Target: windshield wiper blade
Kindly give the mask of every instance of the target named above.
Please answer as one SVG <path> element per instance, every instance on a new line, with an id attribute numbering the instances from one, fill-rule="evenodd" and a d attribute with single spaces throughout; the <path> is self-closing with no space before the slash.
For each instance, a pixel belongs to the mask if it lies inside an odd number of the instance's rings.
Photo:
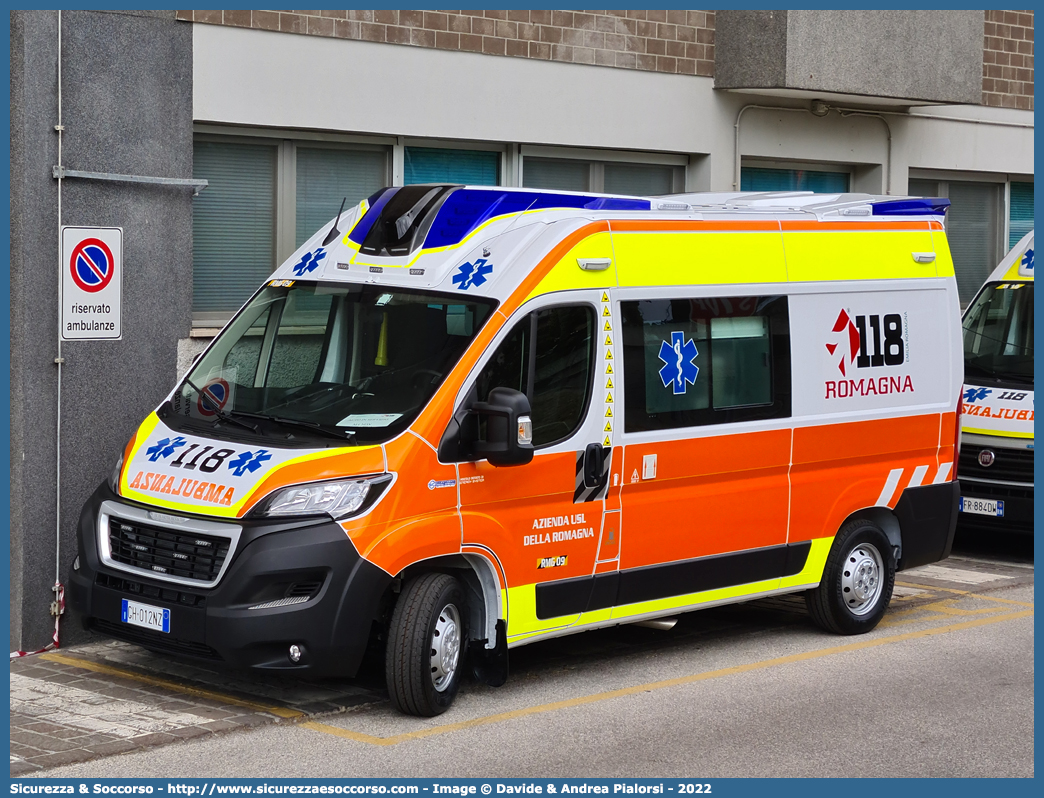
<path id="1" fill-rule="evenodd" d="M 231 415 L 231 411 L 225 411 L 217 405 L 210 395 L 206 394 L 187 377 L 183 381 L 198 393 L 202 401 L 206 401 L 207 405 L 212 409 L 219 420 L 237 425 L 256 434 L 261 434 L 257 426 L 240 420 Z"/>
<path id="2" fill-rule="evenodd" d="M 340 440 L 344 440 L 354 444 L 355 436 L 353 432 L 346 430 L 342 433 L 329 428 L 318 423 L 308 421 L 275 416 L 259 413 L 246 412 L 240 411 L 239 415 L 266 420 L 278 424 L 304 427 L 309 430 L 322 433 Z"/>
<path id="3" fill-rule="evenodd" d="M 1033 375 L 1018 372 L 1004 371 L 999 371 L 994 374 L 997 378 L 1017 382 L 1025 383 L 1031 385 L 1033 384 Z"/>

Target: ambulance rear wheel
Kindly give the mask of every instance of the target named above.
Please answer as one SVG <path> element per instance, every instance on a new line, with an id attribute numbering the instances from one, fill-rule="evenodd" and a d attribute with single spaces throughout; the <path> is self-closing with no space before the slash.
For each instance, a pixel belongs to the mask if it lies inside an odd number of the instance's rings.
<path id="1" fill-rule="evenodd" d="M 845 524 L 834 539 L 819 587 L 806 592 L 806 605 L 814 621 L 825 630 L 838 634 L 859 634 L 871 631 L 881 621 L 890 601 L 895 581 L 895 563 L 888 539 L 878 526 L 867 520 L 858 519 Z"/>
<path id="2" fill-rule="evenodd" d="M 464 592 L 459 582 L 448 574 L 428 573 L 411 580 L 403 587 L 392 615 L 386 651 L 386 681 L 392 704 L 403 713 L 426 717 L 438 715 L 450 707 L 457 693 L 463 668 L 463 657 L 466 640 Z"/>

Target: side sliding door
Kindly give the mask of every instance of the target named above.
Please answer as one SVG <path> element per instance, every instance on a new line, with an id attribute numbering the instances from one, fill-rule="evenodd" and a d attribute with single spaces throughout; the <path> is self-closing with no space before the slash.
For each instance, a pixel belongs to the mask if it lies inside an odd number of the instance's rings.
<path id="1" fill-rule="evenodd" d="M 613 618 L 641 617 L 742 596 L 768 593 L 778 588 L 782 577 L 801 572 L 810 544 L 788 546 L 789 472 L 792 446 L 790 316 L 788 298 L 782 295 L 706 295 L 706 289 L 683 288 L 621 289 L 619 310 L 622 321 L 624 410 L 621 555 Z"/>

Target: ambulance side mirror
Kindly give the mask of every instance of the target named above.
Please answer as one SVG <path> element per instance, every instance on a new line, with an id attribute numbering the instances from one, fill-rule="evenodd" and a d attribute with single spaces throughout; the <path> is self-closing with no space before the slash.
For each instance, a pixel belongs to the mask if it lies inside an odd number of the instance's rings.
<path id="1" fill-rule="evenodd" d="M 527 465 L 533 458 L 531 407 L 526 395 L 511 388 L 497 387 L 490 391 L 486 402 L 476 402 L 469 409 L 469 414 L 485 418 L 485 439 L 474 440 L 469 447 L 476 458 L 486 458 L 493 466 Z"/>

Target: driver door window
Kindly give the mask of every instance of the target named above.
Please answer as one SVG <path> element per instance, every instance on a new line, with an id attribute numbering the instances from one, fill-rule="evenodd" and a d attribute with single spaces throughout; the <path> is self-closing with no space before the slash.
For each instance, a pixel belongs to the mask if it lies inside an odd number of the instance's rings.
<path id="1" fill-rule="evenodd" d="M 580 427 L 589 401 L 594 352 L 595 316 L 591 307 L 578 305 L 547 308 L 532 312 L 518 322 L 487 363 L 476 381 L 477 400 L 485 402 L 492 388 L 508 387 L 526 394 L 532 409 L 534 447 L 546 446 L 567 439 Z"/>

